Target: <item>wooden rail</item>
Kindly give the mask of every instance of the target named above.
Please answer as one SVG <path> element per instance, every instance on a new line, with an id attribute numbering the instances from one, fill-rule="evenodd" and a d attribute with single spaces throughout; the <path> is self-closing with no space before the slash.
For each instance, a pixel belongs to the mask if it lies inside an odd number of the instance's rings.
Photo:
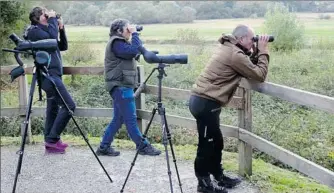
<path id="1" fill-rule="evenodd" d="M 268 141 L 252 133 L 252 117 L 251 90 L 298 104 L 325 111 L 330 113 L 334 113 L 334 98 L 268 82 L 261 83 L 245 79 L 243 78 L 235 95 L 227 107 L 234 108 L 238 110 L 239 123 L 237 127 L 222 124 L 221 129 L 224 136 L 237 138 L 239 141 L 239 173 L 244 176 L 252 174 L 252 149 L 255 148 L 270 155 L 284 163 L 330 187 L 334 187 L 334 172 L 329 170 L 306 159 Z M 1 116 L 11 116 L 20 115 L 23 120 L 27 103 L 28 93 L 26 76 L 21 76 L 19 81 L 19 98 L 20 104 L 18 108 L 7 108 L 1 107 Z M 137 113 L 141 128 L 145 127 L 145 120 L 149 119 L 151 115 L 151 111 L 145 110 L 145 94 L 157 94 L 157 86 L 151 85 L 147 85 L 141 95 L 137 100 Z M 74 115 L 80 117 L 112 117 L 112 108 L 86 108 L 78 107 Z M 64 67 L 64 74 L 95 75 L 103 75 L 103 67 Z M 189 90 L 164 87 L 162 89 L 163 98 L 164 97 L 180 100 L 188 100 L 190 94 Z M 194 129 L 196 125 L 195 119 L 167 114 L 167 118 L 168 124 L 181 126 Z M 32 116 L 43 116 L 45 112 L 45 107 L 33 107 Z M 8 74 L 12 68 L 17 66 L 11 66 L 1 67 L 1 74 Z M 144 81 L 144 72 L 142 67 L 139 67 L 140 81 Z M 32 74 L 32 67 L 25 68 L 26 74 Z M 160 117 L 156 115 L 153 120 L 160 123 Z"/>

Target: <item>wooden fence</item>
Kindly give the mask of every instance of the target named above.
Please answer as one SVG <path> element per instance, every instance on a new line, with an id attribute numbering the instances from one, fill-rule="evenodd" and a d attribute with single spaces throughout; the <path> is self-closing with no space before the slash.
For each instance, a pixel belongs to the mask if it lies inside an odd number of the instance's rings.
<path id="1" fill-rule="evenodd" d="M 277 159 L 304 174 L 315 179 L 321 183 L 328 185 L 330 187 L 334 187 L 334 172 L 312 162 L 273 143 L 253 133 L 252 132 L 252 115 L 251 90 L 267 95 L 275 97 L 298 104 L 333 113 L 334 115 L 334 98 L 305 91 L 267 82 L 261 83 L 244 79 L 243 78 L 236 93 L 227 108 L 233 108 L 238 110 L 238 127 L 221 124 L 221 130 L 224 136 L 237 138 L 239 141 L 239 174 L 243 176 L 248 175 L 252 175 L 252 149 L 255 148 Z M 28 88 L 26 76 L 21 76 L 18 81 L 19 85 L 19 108 L 5 108 L 1 107 L 1 116 L 14 116 L 19 115 L 24 121 L 28 97 Z M 137 100 L 137 113 L 140 129 L 145 128 L 145 120 L 149 119 L 151 115 L 151 110 L 147 111 L 145 108 L 145 94 L 149 94 L 156 95 L 158 87 L 153 85 L 147 85 L 143 92 Z M 75 116 L 82 117 L 112 117 L 112 108 L 82 108 L 78 107 L 75 112 Z M 91 75 L 103 75 L 103 67 L 64 67 L 64 74 Z M 188 100 L 191 91 L 181 89 L 162 87 L 162 96 L 174 99 Z M 195 119 L 167 114 L 168 125 L 177 125 L 188 128 L 195 128 L 196 124 Z M 31 116 L 43 116 L 45 113 L 45 108 L 41 108 L 33 107 Z M 13 66 L 1 67 L 1 74 L 8 74 Z M 139 65 L 140 82 L 144 81 L 144 69 Z M 26 74 L 32 74 L 32 67 L 25 67 Z M 154 116 L 154 121 L 160 122 L 160 116 Z M 29 131 L 28 140 L 31 134 Z"/>

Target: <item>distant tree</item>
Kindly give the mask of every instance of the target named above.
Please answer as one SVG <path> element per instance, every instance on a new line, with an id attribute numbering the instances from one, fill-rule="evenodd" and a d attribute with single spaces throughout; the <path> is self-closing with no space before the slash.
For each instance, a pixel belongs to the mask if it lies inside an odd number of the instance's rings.
<path id="1" fill-rule="evenodd" d="M 186 6 L 187 7 L 183 7 L 181 11 L 183 12 L 183 16 L 182 16 L 180 21 L 183 22 L 191 22 L 196 19 L 196 10 L 190 7 Z"/>
<path id="2" fill-rule="evenodd" d="M 0 11 L 1 9 L 0 16 L 0 49 L 8 47 L 10 48 L 14 47 L 14 45 L 12 41 L 8 38 L 11 33 L 15 33 L 19 36 L 22 36 L 25 23 L 26 24 L 31 22 L 28 21 L 27 12 L 27 3 L 11 1 L 0 1 Z M 8 54 L 1 51 L 0 52 L 0 64 L 1 66 L 6 65 L 7 60 L 9 56 L 13 56 Z"/>
<path id="3" fill-rule="evenodd" d="M 62 14 L 66 24 L 87 25 L 103 25 L 108 26 L 112 20 L 119 17 L 127 19 L 134 23 L 141 24 L 164 23 L 170 23 L 191 22 L 196 19 L 212 19 L 235 18 L 245 18 L 250 17 L 255 18 L 264 16 L 268 2 L 262 1 L 110 1 L 79 2 L 73 1 L 35 1 L 30 4 L 37 6 L 44 6 L 49 9 L 53 9 Z M 334 12 L 334 2 L 316 1 L 276 1 L 284 4 L 291 11 L 304 12 L 308 11 L 321 12 Z"/>
<path id="4" fill-rule="evenodd" d="M 86 9 L 85 7 L 84 13 L 85 11 L 85 16 L 84 20 L 85 24 L 92 25 L 96 25 L 96 21 L 98 21 L 98 15 L 96 15 L 100 12 L 100 8 L 98 6 L 94 5 L 89 5 Z"/>
<path id="5" fill-rule="evenodd" d="M 60 14 L 64 15 L 66 11 L 69 7 L 70 4 L 72 4 L 72 2 L 62 1 L 63 2 L 55 1 L 32 1 L 31 4 L 31 8 L 37 6 L 44 7 L 50 10 L 52 9 L 53 10 Z"/>
<path id="6" fill-rule="evenodd" d="M 87 8 L 87 7 L 91 5 L 93 3 L 89 2 L 72 2 L 69 6 L 69 7 L 64 14 L 64 22 L 68 24 L 75 24 L 79 25 L 82 24 L 86 24 L 87 16 L 87 12 L 86 14 Z"/>

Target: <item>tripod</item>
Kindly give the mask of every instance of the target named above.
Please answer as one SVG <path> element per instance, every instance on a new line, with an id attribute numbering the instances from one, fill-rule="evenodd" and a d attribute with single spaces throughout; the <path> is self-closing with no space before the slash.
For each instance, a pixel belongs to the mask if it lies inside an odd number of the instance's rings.
<path id="1" fill-rule="evenodd" d="M 15 177 L 14 184 L 12 192 L 15 193 L 17 184 L 18 176 L 21 172 L 21 169 L 24 151 L 26 140 L 28 129 L 28 127 L 31 111 L 33 99 L 34 89 L 35 91 L 36 82 L 38 82 L 39 90 L 39 100 L 43 99 L 42 98 L 41 91 L 40 86 L 41 88 L 41 78 L 43 77 L 49 80 L 53 85 L 57 93 L 60 97 L 64 105 L 68 111 L 71 117 L 79 131 L 82 136 L 93 153 L 95 157 L 104 171 L 111 183 L 113 182 L 111 178 L 101 162 L 91 146 L 88 140 L 78 125 L 76 121 L 73 116 L 73 111 L 70 110 L 63 97 L 60 93 L 56 85 L 52 79 L 50 78 L 46 67 L 39 64 L 35 61 L 35 66 L 33 70 L 33 75 L 32 80 L 29 97 L 28 106 L 26 110 L 26 117 L 24 122 L 25 126 L 24 133 L 22 137 L 22 141 L 20 149 L 17 153 L 18 155 L 19 153 L 18 165 L 17 165 Z"/>
<path id="2" fill-rule="evenodd" d="M 168 150 L 167 147 L 167 141 L 168 139 L 173 158 L 180 188 L 181 192 L 182 193 L 182 186 L 176 162 L 176 160 L 172 143 L 171 138 L 170 130 L 169 130 L 165 113 L 165 109 L 162 103 L 162 95 L 161 91 L 162 83 L 163 76 L 167 76 L 164 69 L 167 65 L 163 64 L 164 63 L 159 63 L 158 67 L 154 68 L 144 82 L 144 86 L 148 80 L 156 69 L 159 73 L 157 77 L 158 77 L 159 82 L 158 83 L 158 98 L 157 107 L 153 108 L 151 116 L 148 124 L 143 135 L 142 134 L 142 139 L 140 144 L 139 147 L 143 146 L 142 145 L 142 144 L 145 140 L 149 129 L 155 115 L 156 111 L 157 111 L 161 118 L 161 125 L 163 132 L 163 144 L 165 148 L 166 157 L 168 174 L 169 177 L 170 187 L 171 192 L 173 193 L 173 187 L 172 183 L 170 167 Z M 139 152 L 139 148 L 138 148 L 136 152 L 135 156 L 128 173 L 126 179 L 120 192 L 122 193 L 124 190 L 124 188 L 129 177 L 136 160 Z"/>

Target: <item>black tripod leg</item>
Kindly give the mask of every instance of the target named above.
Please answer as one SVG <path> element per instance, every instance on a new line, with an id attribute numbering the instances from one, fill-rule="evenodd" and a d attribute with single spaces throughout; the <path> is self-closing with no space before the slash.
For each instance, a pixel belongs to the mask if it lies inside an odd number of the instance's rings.
<path id="1" fill-rule="evenodd" d="M 107 176 L 111 183 L 113 182 L 111 178 L 105 168 L 100 160 L 91 146 L 87 138 L 80 128 L 73 116 L 73 113 L 68 106 L 60 92 L 57 87 L 53 80 L 50 78 L 44 73 L 43 72 L 43 76 L 52 82 L 52 83 L 54 87 L 61 99 L 66 108 L 70 114 L 73 121 L 77 128 L 92 152 L 102 168 Z"/>
<path id="2" fill-rule="evenodd" d="M 26 140 L 28 129 L 29 121 L 31 113 L 33 98 L 34 91 L 36 84 L 37 81 L 36 72 L 34 72 L 30 90 L 28 105 L 28 107 L 26 111 L 26 117 L 24 122 L 25 126 L 20 149 L 17 153 L 19 154 L 19 158 L 15 176 L 15 178 L 12 192 L 15 193 L 18 177 L 21 171 L 22 162 L 24 153 L 24 151 Z"/>
<path id="3" fill-rule="evenodd" d="M 174 164 L 175 164 L 175 167 L 177 175 L 180 188 L 181 192 L 182 193 L 183 193 L 181 179 L 180 181 L 180 176 L 178 170 L 178 168 L 176 162 L 176 158 L 173 147 L 172 143 L 171 138 L 170 130 L 169 130 L 167 121 L 166 116 L 164 111 L 163 117 L 165 125 L 165 127 L 167 138 L 168 139 L 171 150 L 172 155 Z"/>
<path id="4" fill-rule="evenodd" d="M 126 184 L 131 172 L 133 167 L 135 164 L 135 162 L 139 153 L 140 148 L 144 141 L 145 141 L 148 131 L 153 120 L 155 114 L 157 110 L 155 107 L 152 111 L 151 117 L 149 122 L 147 126 L 146 127 L 144 134 L 142 136 L 141 142 L 138 148 L 137 149 L 133 162 L 132 161 L 131 166 L 124 183 L 120 192 L 122 193 L 124 190 Z"/>
<path id="5" fill-rule="evenodd" d="M 161 124 L 163 132 L 163 144 L 165 148 L 166 159 L 167 165 L 168 174 L 170 183 L 170 187 L 171 193 L 173 193 L 173 188 L 172 184 L 171 173 L 169 159 L 168 151 L 167 146 L 167 141 L 168 137 L 167 128 L 168 130 L 167 122 L 165 116 L 165 109 L 162 107 L 160 107 L 159 112 L 159 114 L 161 118 Z"/>
<path id="6" fill-rule="evenodd" d="M 108 173 L 100 160 L 91 146 L 88 139 L 87 138 L 80 128 L 73 116 L 72 114 L 71 117 L 73 121 L 78 129 L 80 133 L 89 147 L 92 152 L 102 168 L 110 181 L 112 183 L 113 181 Z"/>

